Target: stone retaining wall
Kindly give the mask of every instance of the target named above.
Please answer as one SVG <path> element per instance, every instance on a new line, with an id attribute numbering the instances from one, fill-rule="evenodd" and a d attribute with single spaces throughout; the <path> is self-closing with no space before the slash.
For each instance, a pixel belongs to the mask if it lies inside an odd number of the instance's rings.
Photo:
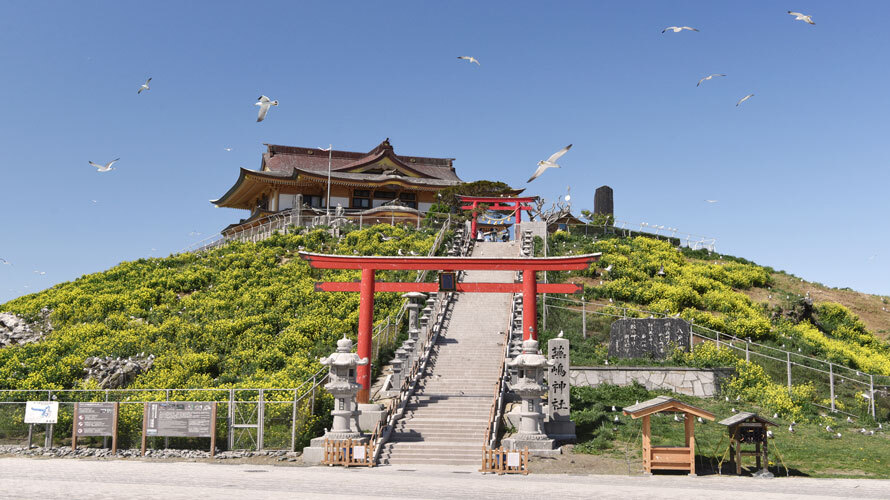
<path id="1" fill-rule="evenodd" d="M 649 390 L 660 389 L 666 389 L 677 393 L 701 397 L 712 397 L 718 394 L 722 380 L 733 374 L 733 369 L 727 368 L 702 369 L 683 367 L 571 367 L 570 372 L 571 386 L 596 386 L 602 384 L 611 384 L 621 386 L 631 385 L 635 380 Z"/>

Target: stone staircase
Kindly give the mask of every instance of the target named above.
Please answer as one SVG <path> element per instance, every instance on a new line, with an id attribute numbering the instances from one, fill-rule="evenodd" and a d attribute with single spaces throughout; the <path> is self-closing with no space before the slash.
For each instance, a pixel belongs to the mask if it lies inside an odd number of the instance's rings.
<path id="1" fill-rule="evenodd" d="M 489 414 L 504 352 L 503 333 L 509 322 L 511 294 L 466 293 L 459 295 L 434 347 L 430 362 L 416 392 L 408 402 L 404 416 L 396 425 L 389 441 L 385 444 L 380 457 L 380 464 L 439 464 L 472 465 L 480 463 Z M 519 255 L 519 245 L 514 242 L 476 242 L 473 257 L 515 257 Z M 469 282 L 513 282 L 513 271 L 469 271 L 463 280 Z"/>

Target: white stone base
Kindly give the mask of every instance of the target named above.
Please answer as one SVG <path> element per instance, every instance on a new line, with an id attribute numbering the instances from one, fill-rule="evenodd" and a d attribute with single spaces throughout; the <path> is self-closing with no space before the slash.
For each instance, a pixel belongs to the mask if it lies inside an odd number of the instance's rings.
<path id="1" fill-rule="evenodd" d="M 553 456 L 561 454 L 561 449 L 555 447 L 555 441 L 552 439 L 524 439 L 520 436 L 507 438 L 502 440 L 502 446 L 507 449 L 514 450 L 523 450 L 527 447 L 531 456 Z"/>

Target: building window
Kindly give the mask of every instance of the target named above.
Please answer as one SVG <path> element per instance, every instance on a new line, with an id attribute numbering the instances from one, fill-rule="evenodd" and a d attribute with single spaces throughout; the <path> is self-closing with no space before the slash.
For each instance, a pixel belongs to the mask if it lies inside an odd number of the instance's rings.
<path id="1" fill-rule="evenodd" d="M 374 194 L 374 198 L 377 199 L 382 199 L 391 200 L 396 199 L 396 193 L 392 191 L 375 191 Z"/>
<path id="2" fill-rule="evenodd" d="M 416 193 L 410 192 L 403 192 L 399 194 L 399 201 L 404 205 L 416 209 L 417 207 L 416 197 Z"/>
<path id="3" fill-rule="evenodd" d="M 371 207 L 370 199 L 370 191 L 366 190 L 354 190 L 353 193 L 352 204 L 352 208 L 361 208 L 366 209 Z"/>
<path id="4" fill-rule="evenodd" d="M 303 203 L 313 208 L 324 208 L 324 199 L 322 196 L 312 195 L 303 195 Z"/>

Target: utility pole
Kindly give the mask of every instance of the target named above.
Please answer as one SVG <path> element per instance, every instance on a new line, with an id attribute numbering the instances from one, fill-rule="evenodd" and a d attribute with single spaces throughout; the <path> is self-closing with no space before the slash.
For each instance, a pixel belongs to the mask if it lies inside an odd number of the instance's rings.
<path id="1" fill-rule="evenodd" d="M 332 154 L 332 143 L 327 150 L 329 153 L 329 157 L 327 177 L 327 185 L 326 208 L 326 213 L 327 223 L 330 224 L 330 200 L 331 178 Z"/>

